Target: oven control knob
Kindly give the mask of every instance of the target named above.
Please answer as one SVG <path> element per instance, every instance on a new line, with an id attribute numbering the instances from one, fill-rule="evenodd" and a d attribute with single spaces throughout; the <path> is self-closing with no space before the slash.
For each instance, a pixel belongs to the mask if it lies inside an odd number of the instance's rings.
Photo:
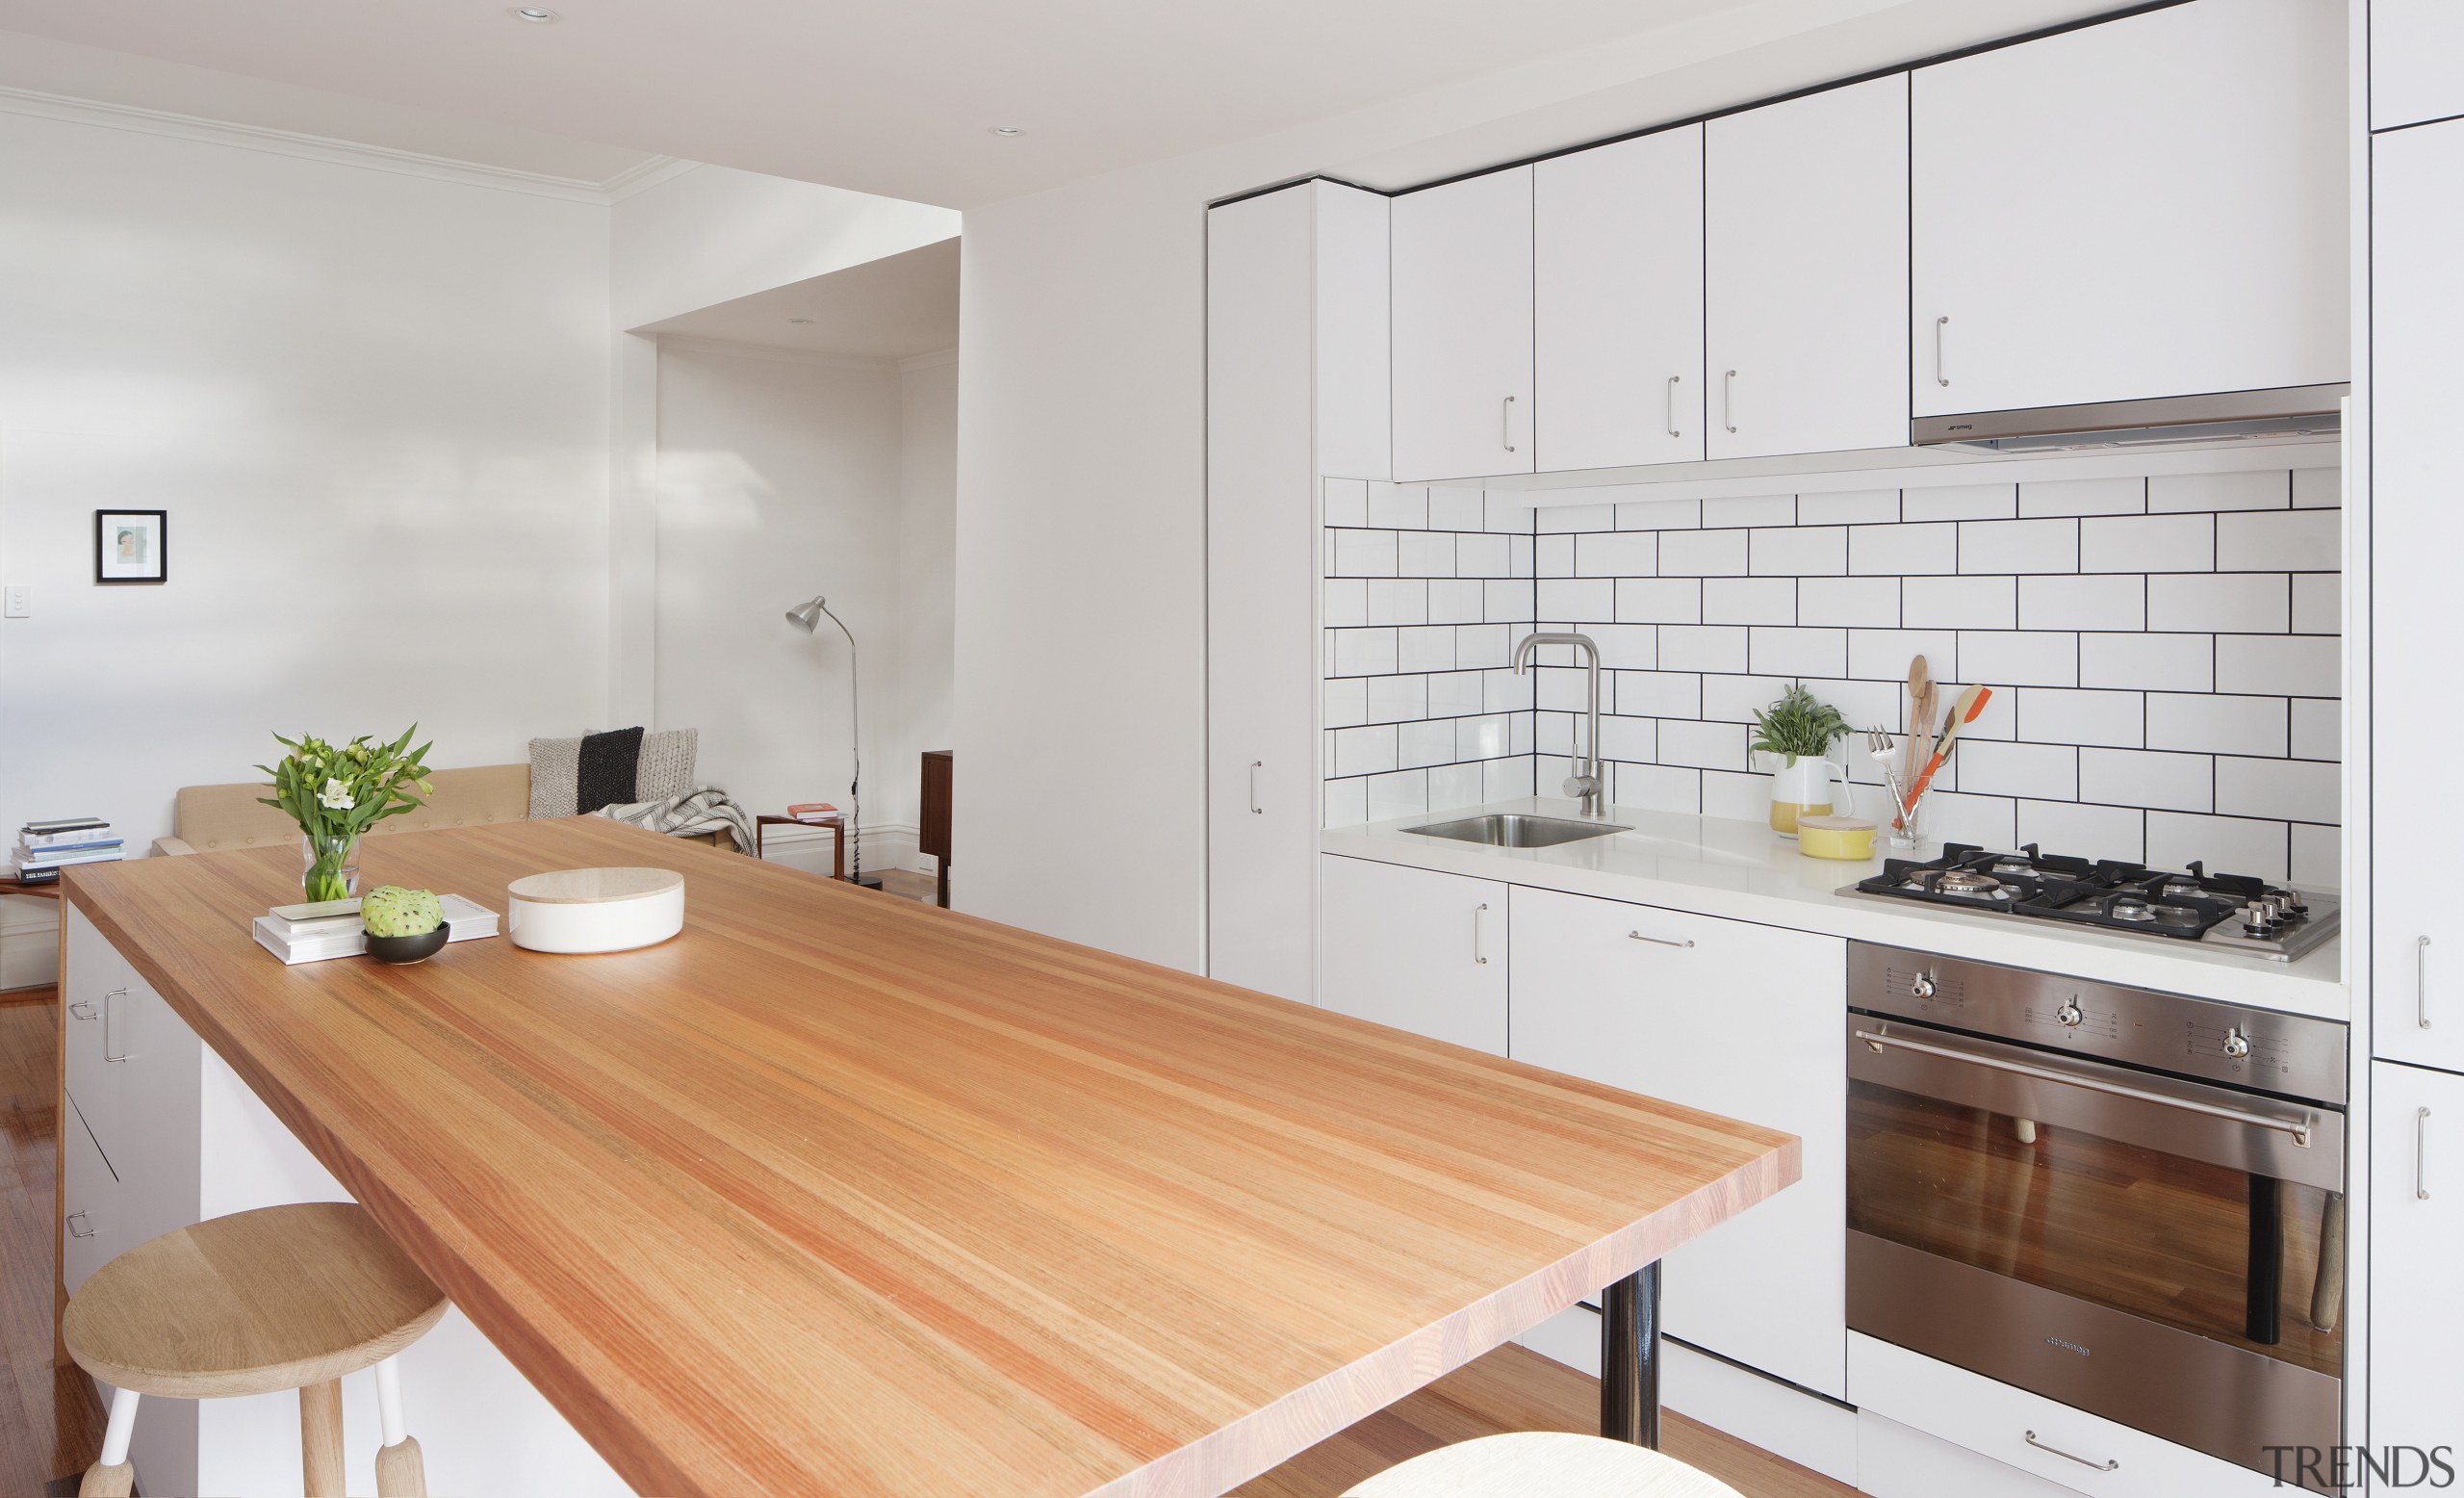
<path id="1" fill-rule="evenodd" d="M 2073 997 L 2065 1000 L 2056 1012 L 2056 1018 L 2064 1026 L 2075 1028 L 2084 1022 L 2084 1012 Z"/>
<path id="2" fill-rule="evenodd" d="M 1911 996 L 1920 999 L 1929 999 L 1937 994 L 1937 984 L 1930 974 L 1919 972 L 1911 983 Z"/>
<path id="3" fill-rule="evenodd" d="M 2246 1034 L 2238 1027 L 2231 1027 L 2226 1031 L 2221 1043 L 2221 1050 L 2228 1058 L 2241 1059 L 2249 1055 L 2251 1048 L 2251 1043 Z"/>

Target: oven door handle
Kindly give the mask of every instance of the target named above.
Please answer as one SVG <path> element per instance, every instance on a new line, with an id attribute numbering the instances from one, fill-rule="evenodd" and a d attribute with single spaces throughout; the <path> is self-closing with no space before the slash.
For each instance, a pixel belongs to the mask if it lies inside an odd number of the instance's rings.
<path id="1" fill-rule="evenodd" d="M 2289 1134 L 2297 1146 L 2307 1149 L 2312 1143 L 2312 1121 L 2309 1117 L 2288 1118 L 2235 1109 L 2111 1081 L 1904 1038 L 1882 1031 L 1854 1030 L 1851 1034 L 1876 1052 L 1889 1046 L 2069 1086 L 2204 1115 Z"/>

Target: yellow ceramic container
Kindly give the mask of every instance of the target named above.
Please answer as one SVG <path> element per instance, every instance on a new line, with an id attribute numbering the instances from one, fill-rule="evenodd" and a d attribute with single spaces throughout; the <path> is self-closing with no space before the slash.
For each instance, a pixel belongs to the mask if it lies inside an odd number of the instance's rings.
<path id="1" fill-rule="evenodd" d="M 1852 816 L 1807 814 L 1796 819 L 1800 851 L 1807 856 L 1832 860 L 1864 862 L 1873 857 L 1877 824 L 1870 820 Z"/>

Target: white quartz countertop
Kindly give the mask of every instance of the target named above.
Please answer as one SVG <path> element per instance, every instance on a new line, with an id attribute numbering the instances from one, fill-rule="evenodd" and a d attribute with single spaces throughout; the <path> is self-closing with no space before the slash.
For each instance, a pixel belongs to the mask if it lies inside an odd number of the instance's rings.
<path id="1" fill-rule="evenodd" d="M 1854 863 L 1811 859 L 1760 823 L 1610 807 L 1604 819 L 1631 830 L 1546 848 L 1506 849 L 1409 833 L 1404 828 L 1496 812 L 1576 817 L 1576 803 L 1556 798 L 1527 798 L 1322 832 L 1322 852 L 1753 922 L 2334 1020 L 2350 1018 L 2339 937 L 2290 964 L 2191 942 L 2161 942 L 2012 917 L 1990 917 L 1836 892 L 1882 870 L 1882 859 Z M 1939 847 L 1930 842 L 1915 857 L 1934 857 Z"/>

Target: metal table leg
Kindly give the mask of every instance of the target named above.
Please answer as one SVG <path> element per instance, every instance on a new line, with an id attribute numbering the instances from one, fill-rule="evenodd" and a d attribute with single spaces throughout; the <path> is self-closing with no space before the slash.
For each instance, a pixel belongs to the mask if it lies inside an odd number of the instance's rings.
<path id="1" fill-rule="evenodd" d="M 1610 1285 L 1603 1292 L 1601 1434 L 1656 1450 L 1660 1443 L 1659 1365 L 1658 1358 L 1661 1266 L 1657 1261 Z"/>

